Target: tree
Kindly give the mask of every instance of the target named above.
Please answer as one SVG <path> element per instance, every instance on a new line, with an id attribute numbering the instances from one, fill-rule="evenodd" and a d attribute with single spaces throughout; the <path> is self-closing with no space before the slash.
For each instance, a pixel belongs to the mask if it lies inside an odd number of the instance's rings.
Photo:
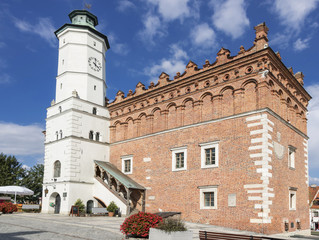
<path id="1" fill-rule="evenodd" d="M 25 176 L 22 180 L 22 185 L 34 191 L 34 195 L 32 196 L 25 196 L 26 198 L 32 201 L 37 201 L 40 199 L 38 198 L 42 196 L 42 185 L 43 181 L 44 165 L 42 164 L 38 164 L 27 170 Z"/>
<path id="2" fill-rule="evenodd" d="M 22 167 L 22 164 L 18 162 L 16 158 L 13 156 L 7 156 L 2 153 L 0 155 L 0 186 L 16 185 L 20 185 L 23 177 L 24 177 L 25 171 Z"/>

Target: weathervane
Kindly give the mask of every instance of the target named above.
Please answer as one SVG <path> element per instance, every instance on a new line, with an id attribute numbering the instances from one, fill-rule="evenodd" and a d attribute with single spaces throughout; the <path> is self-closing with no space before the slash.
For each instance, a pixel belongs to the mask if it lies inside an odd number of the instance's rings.
<path id="1" fill-rule="evenodd" d="M 87 7 L 88 11 L 90 9 L 92 5 L 87 3 L 84 3 L 86 9 Z"/>

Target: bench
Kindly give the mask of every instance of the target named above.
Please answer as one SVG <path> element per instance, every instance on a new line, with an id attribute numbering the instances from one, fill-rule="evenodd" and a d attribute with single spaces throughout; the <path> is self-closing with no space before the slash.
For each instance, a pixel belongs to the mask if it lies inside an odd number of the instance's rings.
<path id="1" fill-rule="evenodd" d="M 107 215 L 108 211 L 107 212 L 106 208 L 93 207 L 92 210 L 91 215 Z"/>
<path id="2" fill-rule="evenodd" d="M 267 237 L 261 236 L 245 235 L 235 234 L 221 233 L 215 232 L 199 231 L 199 236 L 200 240 L 221 240 L 219 239 L 228 240 L 240 240 L 238 239 L 245 240 L 282 240 L 282 239 Z"/>
<path id="3" fill-rule="evenodd" d="M 32 210 L 33 211 L 40 210 L 40 205 L 36 204 L 23 204 L 21 209 L 24 210 Z"/>

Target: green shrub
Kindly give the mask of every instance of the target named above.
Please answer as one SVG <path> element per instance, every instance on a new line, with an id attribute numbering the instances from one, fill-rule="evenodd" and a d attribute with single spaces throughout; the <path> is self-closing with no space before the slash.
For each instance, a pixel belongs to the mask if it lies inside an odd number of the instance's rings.
<path id="1" fill-rule="evenodd" d="M 110 203 L 107 207 L 107 211 L 110 212 L 115 212 L 116 209 L 118 209 L 118 207 L 113 200 L 111 203 L 110 201 Z"/>
<path id="2" fill-rule="evenodd" d="M 184 231 L 187 231 L 187 229 L 183 221 L 182 221 L 178 219 L 167 218 L 169 219 L 164 219 L 163 222 L 160 223 L 157 228 L 158 229 L 162 230 L 166 232 Z"/>
<path id="3" fill-rule="evenodd" d="M 85 212 L 85 205 L 84 205 L 82 200 L 81 199 L 77 199 L 74 205 L 79 207 L 79 212 L 81 213 Z"/>

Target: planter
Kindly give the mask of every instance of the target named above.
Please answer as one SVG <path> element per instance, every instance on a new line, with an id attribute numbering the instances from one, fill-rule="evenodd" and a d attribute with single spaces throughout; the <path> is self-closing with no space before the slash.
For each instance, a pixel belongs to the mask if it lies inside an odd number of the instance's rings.
<path id="1" fill-rule="evenodd" d="M 192 240 L 193 238 L 193 232 L 191 231 L 184 231 L 170 232 L 170 233 L 160 230 L 154 228 L 150 228 L 149 237 L 150 240 L 164 240 L 162 239 L 169 240 Z"/>
<path id="2" fill-rule="evenodd" d="M 114 215 L 114 212 L 108 212 L 108 216 L 111 217 L 115 216 Z"/>

